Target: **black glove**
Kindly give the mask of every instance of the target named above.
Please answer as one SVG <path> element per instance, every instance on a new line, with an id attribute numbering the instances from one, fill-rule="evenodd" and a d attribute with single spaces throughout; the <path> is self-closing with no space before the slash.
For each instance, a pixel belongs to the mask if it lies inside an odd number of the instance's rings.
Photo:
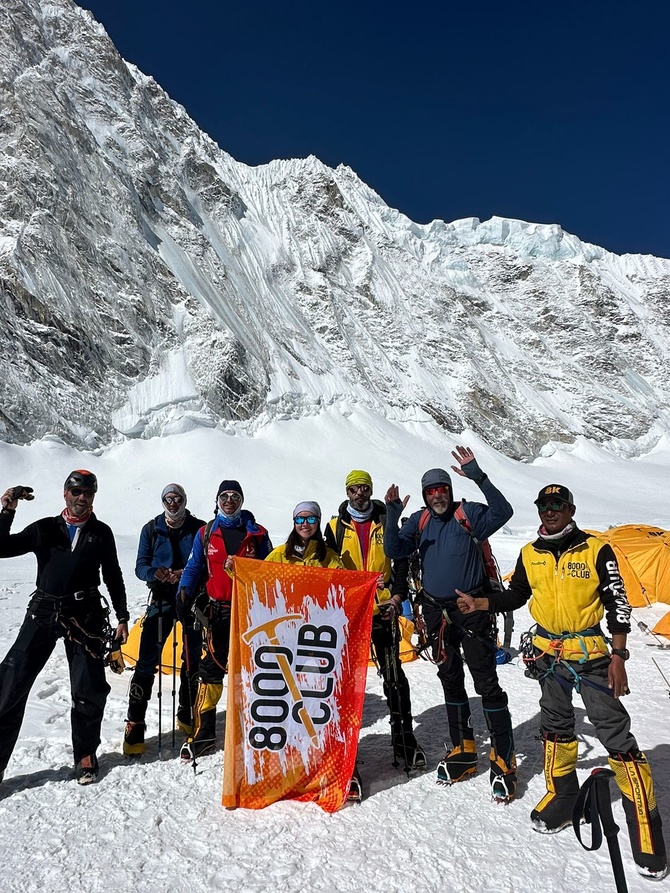
<path id="1" fill-rule="evenodd" d="M 379 604 L 379 613 L 383 620 L 392 620 L 402 612 L 402 602 L 399 595 L 396 595 L 391 597 L 388 601 Z"/>
<path id="2" fill-rule="evenodd" d="M 478 464 L 476 459 L 472 459 L 471 461 L 461 466 L 461 470 L 466 477 L 478 483 L 487 477 L 485 473 L 481 469 Z"/>
<path id="3" fill-rule="evenodd" d="M 34 492 L 32 487 L 21 485 L 19 485 L 12 488 L 14 499 L 23 499 L 29 501 L 34 500 Z"/>

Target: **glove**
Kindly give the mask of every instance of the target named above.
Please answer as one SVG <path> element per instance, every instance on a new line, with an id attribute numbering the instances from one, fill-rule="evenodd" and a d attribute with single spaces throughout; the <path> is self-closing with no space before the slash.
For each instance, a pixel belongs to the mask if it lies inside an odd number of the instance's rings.
<path id="1" fill-rule="evenodd" d="M 121 648 L 122 640 L 118 638 L 113 640 L 107 660 L 107 664 L 112 672 L 122 675 L 125 669 L 125 664 Z"/>
<path id="2" fill-rule="evenodd" d="M 478 482 L 482 479 L 486 478 L 486 474 L 481 469 L 478 464 L 476 459 L 472 459 L 471 461 L 461 466 L 461 470 L 468 479 Z"/>
<path id="3" fill-rule="evenodd" d="M 33 488 L 28 486 L 23 485 L 19 485 L 12 488 L 14 499 L 23 499 L 29 501 L 33 500 L 35 498 Z"/>
<path id="4" fill-rule="evenodd" d="M 388 601 L 384 602 L 379 605 L 379 612 L 383 620 L 392 621 L 401 611 L 402 602 L 399 596 L 396 595 L 391 597 Z"/>

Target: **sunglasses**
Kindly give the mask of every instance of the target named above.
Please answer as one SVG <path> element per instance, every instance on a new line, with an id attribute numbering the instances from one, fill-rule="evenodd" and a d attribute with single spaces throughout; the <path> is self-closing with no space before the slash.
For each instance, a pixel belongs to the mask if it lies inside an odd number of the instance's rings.
<path id="1" fill-rule="evenodd" d="M 294 518 L 294 525 L 301 526 L 306 523 L 310 525 L 316 524 L 318 521 L 318 517 L 314 515 L 307 516 L 299 516 Z"/>
<path id="2" fill-rule="evenodd" d="M 371 492 L 371 487 L 368 485 L 363 484 L 359 485 L 354 485 L 347 487 L 348 491 L 353 493 L 358 492 L 364 494 Z"/>
<path id="3" fill-rule="evenodd" d="M 234 492 L 223 492 L 218 495 L 218 500 L 223 503 L 230 501 L 235 503 L 239 503 L 243 500 L 239 493 L 232 491 Z"/>
<path id="4" fill-rule="evenodd" d="M 183 498 L 178 495 L 175 496 L 166 496 L 163 500 L 164 504 L 168 506 L 176 505 L 177 507 L 183 503 Z"/>
<path id="5" fill-rule="evenodd" d="M 84 488 L 74 487 L 69 490 L 69 492 L 72 496 L 77 497 L 82 495 L 88 499 L 92 499 L 96 493 L 94 491 L 88 488 Z"/>
<path id="6" fill-rule="evenodd" d="M 450 488 L 446 485 L 440 485 L 436 486 L 432 486 L 425 488 L 425 493 L 431 496 L 438 495 L 446 495 L 449 491 Z"/>
<path id="7" fill-rule="evenodd" d="M 548 502 L 541 502 L 537 503 L 537 507 L 539 514 L 544 513 L 550 510 L 555 512 L 559 512 L 565 509 L 567 505 L 564 501 L 558 500 L 552 500 Z"/>

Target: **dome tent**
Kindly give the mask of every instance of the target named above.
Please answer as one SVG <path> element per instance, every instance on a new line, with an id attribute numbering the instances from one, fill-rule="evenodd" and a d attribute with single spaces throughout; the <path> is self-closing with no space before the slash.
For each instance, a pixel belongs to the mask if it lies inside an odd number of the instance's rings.
<path id="1" fill-rule="evenodd" d="M 653 526 L 629 524 L 611 528 L 606 531 L 589 531 L 611 545 L 617 558 L 630 603 L 635 608 L 643 607 L 658 603 L 670 604 L 670 531 Z M 654 627 L 653 632 L 670 638 L 670 611 Z"/>

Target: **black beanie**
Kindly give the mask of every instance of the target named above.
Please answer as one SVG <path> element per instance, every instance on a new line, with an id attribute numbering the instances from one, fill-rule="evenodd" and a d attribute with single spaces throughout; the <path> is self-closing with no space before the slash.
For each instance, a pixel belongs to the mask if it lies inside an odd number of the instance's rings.
<path id="1" fill-rule="evenodd" d="M 233 491 L 239 493 L 243 500 L 244 496 L 241 486 L 238 481 L 234 480 L 223 480 L 220 484 L 217 491 L 217 500 L 220 493 L 224 491 Z"/>

